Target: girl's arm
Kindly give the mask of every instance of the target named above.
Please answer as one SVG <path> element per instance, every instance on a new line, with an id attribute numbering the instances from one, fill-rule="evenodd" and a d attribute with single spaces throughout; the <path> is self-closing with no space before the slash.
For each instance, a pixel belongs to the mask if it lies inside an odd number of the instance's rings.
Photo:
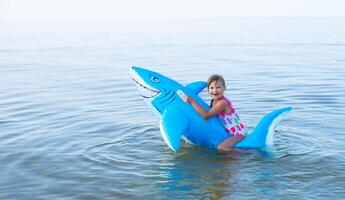
<path id="1" fill-rule="evenodd" d="M 217 115 L 224 110 L 225 110 L 227 105 L 225 101 L 219 101 L 213 106 L 212 107 L 209 111 L 207 111 L 200 106 L 193 98 L 189 96 L 185 96 L 184 99 L 185 102 L 190 103 L 191 103 L 194 108 L 204 119 L 208 119 L 209 118 Z"/>

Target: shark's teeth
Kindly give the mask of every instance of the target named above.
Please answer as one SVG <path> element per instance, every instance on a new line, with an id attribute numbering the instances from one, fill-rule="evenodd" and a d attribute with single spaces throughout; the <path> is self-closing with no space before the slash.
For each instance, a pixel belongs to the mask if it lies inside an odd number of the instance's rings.
<path id="1" fill-rule="evenodd" d="M 160 94 L 160 92 L 151 88 L 148 86 L 142 84 L 133 78 L 132 79 L 136 84 L 139 92 L 142 97 L 146 99 L 155 97 L 156 96 L 159 94 Z"/>

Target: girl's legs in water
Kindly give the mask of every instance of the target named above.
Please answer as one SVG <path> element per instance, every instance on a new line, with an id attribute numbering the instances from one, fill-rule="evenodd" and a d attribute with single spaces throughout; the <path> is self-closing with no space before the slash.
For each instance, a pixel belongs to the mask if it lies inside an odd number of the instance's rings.
<path id="1" fill-rule="evenodd" d="M 234 135 L 229 138 L 228 138 L 222 142 L 217 146 L 217 149 L 221 151 L 228 151 L 232 150 L 233 147 L 243 139 L 245 138 L 242 136 L 238 136 Z"/>

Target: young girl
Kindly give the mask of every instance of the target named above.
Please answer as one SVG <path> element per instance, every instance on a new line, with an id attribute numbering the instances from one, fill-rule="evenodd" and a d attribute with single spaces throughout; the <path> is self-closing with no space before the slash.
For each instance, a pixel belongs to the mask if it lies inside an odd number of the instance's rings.
<path id="1" fill-rule="evenodd" d="M 224 78 L 220 75 L 215 74 L 209 77 L 207 84 L 208 91 L 212 99 L 210 105 L 211 109 L 208 111 L 204 110 L 192 97 L 188 96 L 184 96 L 184 102 L 191 103 L 195 110 L 205 119 L 210 118 L 214 116 L 219 116 L 219 117 L 227 132 L 231 133 L 233 135 L 226 139 L 217 146 L 218 150 L 224 151 L 228 151 L 230 150 L 247 135 L 247 130 L 241 122 L 239 117 L 232 105 L 230 101 L 224 96 L 224 92 L 226 88 Z"/>

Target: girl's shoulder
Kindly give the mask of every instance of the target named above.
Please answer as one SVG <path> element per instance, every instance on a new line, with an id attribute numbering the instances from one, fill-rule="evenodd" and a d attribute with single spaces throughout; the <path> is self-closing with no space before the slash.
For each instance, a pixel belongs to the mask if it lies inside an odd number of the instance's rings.
<path id="1" fill-rule="evenodd" d="M 211 100 L 210 104 L 210 108 L 214 107 L 215 105 L 223 107 L 223 106 L 228 107 L 232 104 L 229 104 L 227 100 L 224 100 L 223 98 L 221 99 L 220 99 L 216 101 L 213 99 Z"/>
<path id="2" fill-rule="evenodd" d="M 221 102 L 221 101 L 226 103 L 230 110 L 234 109 L 233 108 L 233 106 L 231 102 L 227 97 L 224 97 L 218 101 Z"/>
<path id="3" fill-rule="evenodd" d="M 223 98 L 221 99 L 220 99 L 215 102 L 215 101 L 213 98 L 210 102 L 210 107 L 212 107 L 216 105 L 217 103 L 217 105 L 220 104 L 224 104 L 229 105 L 228 100 L 227 100 Z"/>
<path id="4" fill-rule="evenodd" d="M 231 101 L 226 97 L 224 97 L 220 99 L 219 102 L 222 101 L 227 102 L 225 103 L 231 104 Z"/>

